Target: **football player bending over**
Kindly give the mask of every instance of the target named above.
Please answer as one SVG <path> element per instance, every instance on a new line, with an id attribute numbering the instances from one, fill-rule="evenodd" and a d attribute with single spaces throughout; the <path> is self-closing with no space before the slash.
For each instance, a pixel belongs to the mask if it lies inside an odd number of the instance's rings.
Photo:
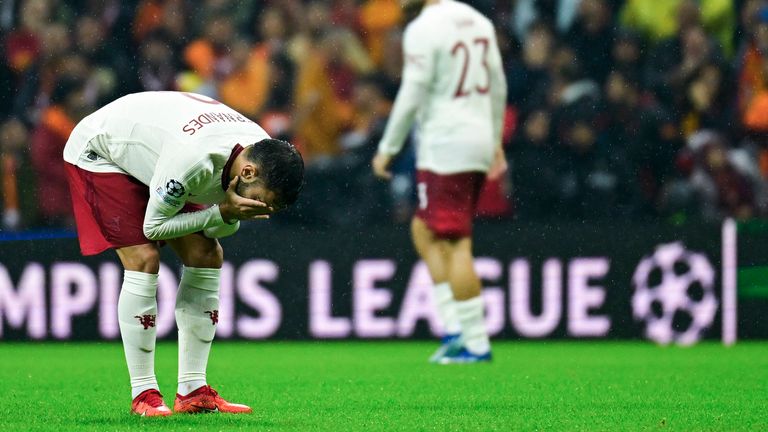
<path id="1" fill-rule="evenodd" d="M 272 213 L 293 204 L 302 186 L 304 168 L 302 158 L 291 144 L 270 138 L 260 126 L 220 102 L 195 94 L 175 92 L 144 92 L 122 97 L 83 119 L 74 129 L 65 147 L 64 154 L 82 255 L 94 255 L 108 249 L 115 249 L 125 271 L 118 303 L 118 318 L 132 389 L 132 412 L 143 416 L 165 416 L 171 414 L 159 391 L 154 369 L 160 243 L 167 243 L 180 258 L 184 265 L 176 299 L 175 316 L 178 329 L 178 386 L 174 407 L 176 413 L 224 412 L 229 413 L 250 413 L 250 407 L 225 401 L 206 381 L 206 367 L 218 320 L 220 275 L 224 252 L 217 239 L 235 233 L 241 221 L 268 218 Z"/>

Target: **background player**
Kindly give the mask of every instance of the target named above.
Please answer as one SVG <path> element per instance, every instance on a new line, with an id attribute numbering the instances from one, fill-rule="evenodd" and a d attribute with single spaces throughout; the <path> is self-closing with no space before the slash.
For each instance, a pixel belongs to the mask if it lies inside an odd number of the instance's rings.
<path id="1" fill-rule="evenodd" d="M 264 218 L 296 201 L 303 179 L 303 160 L 292 144 L 270 138 L 261 127 L 220 102 L 198 95 L 175 92 L 145 92 L 122 97 L 83 119 L 72 132 L 64 152 L 81 249 L 83 255 L 93 255 L 110 248 L 115 249 L 125 269 L 118 305 L 118 317 L 132 388 L 132 412 L 146 416 L 167 415 L 171 412 L 162 399 L 154 372 L 159 256 L 159 240 L 165 240 L 182 260 L 184 267 L 177 296 L 175 314 L 179 335 L 178 390 L 173 410 L 187 413 L 206 412 L 251 413 L 250 407 L 226 402 L 206 382 L 206 366 L 218 319 L 219 283 L 223 252 L 217 238 L 233 234 L 239 227 L 239 221 Z"/>
<path id="2" fill-rule="evenodd" d="M 489 20 L 468 5 L 452 0 L 401 0 L 406 12 L 421 12 L 406 28 L 404 36 L 404 68 L 402 82 L 385 132 L 373 161 L 375 175 L 387 179 L 391 177 L 388 169 L 394 155 L 399 152 L 414 122 L 418 120 L 417 155 L 419 207 L 412 222 L 412 235 L 415 248 L 427 265 L 434 283 L 437 308 L 446 331 L 441 348 L 432 356 L 431 361 L 446 363 L 491 361 L 491 349 L 484 321 L 484 308 L 479 281 L 473 266 L 471 231 L 475 205 L 486 175 L 493 178 L 500 176 L 506 169 L 506 161 L 501 147 L 502 121 L 506 91 L 506 85 L 493 25 Z"/>

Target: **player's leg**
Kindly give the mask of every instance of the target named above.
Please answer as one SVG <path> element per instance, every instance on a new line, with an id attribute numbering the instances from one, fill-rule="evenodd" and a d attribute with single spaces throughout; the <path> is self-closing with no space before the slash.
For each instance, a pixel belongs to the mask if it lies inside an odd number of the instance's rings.
<path id="1" fill-rule="evenodd" d="M 444 358 L 446 362 L 481 361 L 490 359 L 490 343 L 484 319 L 484 304 L 481 292 L 481 283 L 475 271 L 471 237 L 464 237 L 449 242 L 450 270 L 449 278 L 456 302 L 457 316 L 462 329 L 462 340 L 466 353 L 457 353 L 454 359 Z"/>
<path id="2" fill-rule="evenodd" d="M 449 264 L 449 278 L 453 291 L 453 296 L 457 302 L 464 301 L 481 296 L 481 283 L 474 267 L 474 259 L 472 251 L 472 241 L 471 237 L 463 237 L 459 239 L 445 241 L 445 246 Z"/>
<path id="3" fill-rule="evenodd" d="M 490 346 L 484 322 L 484 306 L 481 294 L 480 282 L 474 269 L 471 235 L 472 231 L 472 222 L 478 197 L 485 179 L 485 174 L 480 172 L 469 172 L 443 175 L 429 172 L 420 172 L 420 180 L 426 186 L 420 187 L 420 195 L 424 195 L 426 204 L 421 211 L 428 229 L 447 256 L 448 279 L 453 295 L 457 318 L 461 331 L 462 349 L 448 351 L 439 361 L 445 363 L 486 361 L 490 359 Z"/>
<path id="4" fill-rule="evenodd" d="M 180 257 L 184 266 L 177 296 L 175 313 L 178 332 L 179 355 L 178 378 L 178 390 L 174 410 L 178 412 L 212 412 L 216 411 L 237 413 L 250 412 L 250 408 L 244 405 L 231 404 L 221 399 L 207 383 L 206 372 L 211 345 L 214 338 L 218 320 L 220 276 L 223 259 L 223 252 L 218 240 L 207 238 L 198 232 L 178 239 L 168 240 L 169 244 Z"/>
<path id="5" fill-rule="evenodd" d="M 411 224 L 412 238 L 416 250 L 427 266 L 434 285 L 433 297 L 436 309 L 444 331 L 440 347 L 429 358 L 429 362 L 436 362 L 450 352 L 457 351 L 461 347 L 460 342 L 461 328 L 456 313 L 455 304 L 449 279 L 449 266 L 447 250 L 444 243 L 435 232 L 433 226 L 440 218 L 446 195 L 440 176 L 428 171 L 419 170 L 417 174 L 417 185 L 419 205 Z"/>
<path id="6" fill-rule="evenodd" d="M 223 252 L 217 240 L 207 238 L 200 234 L 192 234 L 179 239 L 169 240 L 169 244 L 180 257 L 184 265 L 177 295 L 175 313 L 178 330 L 179 354 L 178 383 L 178 393 L 184 396 L 201 387 L 207 385 L 206 370 L 211 344 L 215 335 L 218 313 L 220 278 L 220 271 L 223 261 Z"/>
<path id="7" fill-rule="evenodd" d="M 218 317 L 220 274 L 223 258 L 223 252 L 217 240 L 205 238 L 202 234 L 193 234 L 167 242 L 180 257 L 184 265 L 176 300 L 175 314 L 179 335 L 178 339 L 179 345 L 178 393 L 185 396 L 198 388 L 206 385 L 206 368 L 211 344 L 215 334 Z"/>
<path id="8" fill-rule="evenodd" d="M 149 416 L 163 416 L 171 414 L 158 390 L 154 369 L 154 354 L 156 334 L 155 322 L 157 311 L 156 295 L 159 258 L 157 246 L 143 235 L 142 228 L 148 193 L 147 187 L 135 179 L 121 173 L 93 173 L 66 162 L 65 167 L 69 184 L 81 251 L 85 255 L 94 255 L 109 249 L 115 249 L 124 267 L 124 278 L 118 302 L 118 320 L 131 382 L 133 399 L 131 409 L 133 413 Z"/>
<path id="9" fill-rule="evenodd" d="M 156 328 L 157 304 L 156 297 L 158 285 L 159 253 L 157 245 L 153 243 L 149 243 L 115 249 L 125 269 L 122 287 L 118 301 L 118 321 L 131 383 L 133 403 L 132 412 L 137 414 L 150 416 L 171 414 L 170 410 L 162 401 L 154 369 L 154 359 L 156 340 Z"/>
<path id="10" fill-rule="evenodd" d="M 445 337 L 450 338 L 461 334 L 461 328 L 456 314 L 455 303 L 449 279 L 449 255 L 445 243 L 436 238 L 425 222 L 420 217 L 414 217 L 411 224 L 412 237 L 415 249 L 427 266 L 434 285 L 434 299 L 438 315 L 444 327 Z"/>

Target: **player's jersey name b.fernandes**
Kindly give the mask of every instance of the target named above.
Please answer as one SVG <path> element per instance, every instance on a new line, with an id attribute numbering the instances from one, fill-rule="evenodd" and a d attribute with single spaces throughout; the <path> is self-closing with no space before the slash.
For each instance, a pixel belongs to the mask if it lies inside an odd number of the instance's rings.
<path id="1" fill-rule="evenodd" d="M 185 123 L 182 129 L 183 132 L 191 136 L 195 134 L 197 130 L 202 129 L 205 125 L 213 123 L 240 123 L 251 122 L 253 121 L 243 116 L 242 115 L 224 112 L 210 112 L 201 114 Z"/>

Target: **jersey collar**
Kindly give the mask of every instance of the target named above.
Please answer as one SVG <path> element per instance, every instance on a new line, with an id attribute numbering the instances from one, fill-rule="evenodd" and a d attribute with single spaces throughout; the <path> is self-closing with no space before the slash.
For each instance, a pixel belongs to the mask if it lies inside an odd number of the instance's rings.
<path id="1" fill-rule="evenodd" d="M 232 165 L 237 157 L 245 148 L 239 144 L 236 144 L 232 150 L 230 155 L 223 169 L 221 180 L 222 189 L 225 191 L 228 189 L 229 181 L 228 176 L 231 169 Z"/>

